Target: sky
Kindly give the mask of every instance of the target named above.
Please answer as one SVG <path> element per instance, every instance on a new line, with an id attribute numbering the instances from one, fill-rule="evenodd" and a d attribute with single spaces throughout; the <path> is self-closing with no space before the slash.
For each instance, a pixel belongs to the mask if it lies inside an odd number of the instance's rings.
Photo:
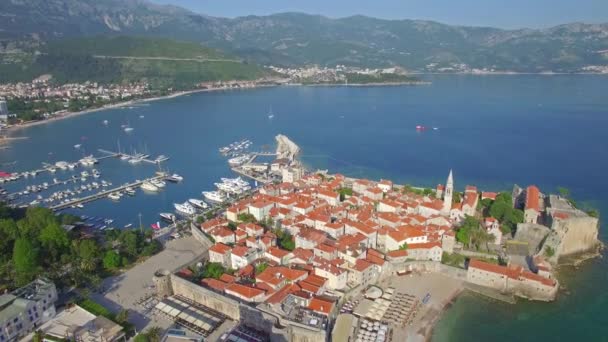
<path id="1" fill-rule="evenodd" d="M 608 22 L 608 0 L 151 0 L 156 3 L 177 5 L 196 12 L 213 16 L 232 17 L 251 15 L 264 15 L 282 12 L 292 11 L 323 15 L 334 18 L 358 14 L 387 19 L 421 19 L 432 20 L 448 24 L 478 26 L 488 26 L 504 28 L 542 28 L 572 22 L 601 23 Z"/>

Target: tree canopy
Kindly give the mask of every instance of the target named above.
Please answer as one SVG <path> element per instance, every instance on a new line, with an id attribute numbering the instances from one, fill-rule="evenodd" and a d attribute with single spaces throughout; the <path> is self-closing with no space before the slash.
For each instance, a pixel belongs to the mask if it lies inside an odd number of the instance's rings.
<path id="1" fill-rule="evenodd" d="M 0 205 L 0 282 L 10 288 L 21 286 L 39 276 L 49 277 L 59 286 L 67 285 L 86 286 L 99 284 L 106 270 L 113 270 L 140 257 L 154 254 L 161 250 L 162 246 L 158 241 L 146 238 L 141 232 L 129 230 L 121 231 L 106 231 L 103 239 L 93 239 L 75 230 L 68 231 L 64 229 L 63 224 L 73 223 L 76 218 L 70 215 L 56 215 L 50 209 L 31 207 L 26 210 L 13 209 Z"/>

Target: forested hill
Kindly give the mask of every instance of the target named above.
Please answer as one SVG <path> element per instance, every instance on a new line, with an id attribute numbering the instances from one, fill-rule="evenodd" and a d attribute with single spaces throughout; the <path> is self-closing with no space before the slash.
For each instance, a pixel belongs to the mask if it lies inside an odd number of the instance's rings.
<path id="1" fill-rule="evenodd" d="M 95 81 L 105 83 L 116 83 L 132 81 L 147 81 L 157 87 L 189 88 L 198 82 L 224 80 L 250 80 L 266 75 L 267 71 L 257 66 L 242 62 L 240 59 L 203 46 L 197 43 L 177 41 L 163 38 L 115 36 L 94 36 L 53 40 L 36 46 L 21 49 L 17 52 L 0 56 L 0 82 L 29 81 L 43 74 L 51 74 L 58 83 L 72 82 Z"/>
<path id="2" fill-rule="evenodd" d="M 575 72 L 608 65 L 608 24 L 571 23 L 546 29 L 524 29 L 508 30 L 486 27 L 452 26 L 430 21 L 412 20 L 385 20 L 361 16 L 337 19 L 297 13 L 288 13 L 266 16 L 250 16 L 231 19 L 205 16 L 178 7 L 157 5 L 144 0 L 5 0 L 0 3 L 0 39 L 5 38 L 5 42 L 17 39 L 30 39 L 49 40 L 68 37 L 100 35 L 130 35 L 164 37 L 195 42 L 219 49 L 259 64 L 292 65 L 314 64 L 327 65 L 343 64 L 368 67 L 398 65 L 414 71 L 452 71 L 462 67 L 524 72 Z"/>

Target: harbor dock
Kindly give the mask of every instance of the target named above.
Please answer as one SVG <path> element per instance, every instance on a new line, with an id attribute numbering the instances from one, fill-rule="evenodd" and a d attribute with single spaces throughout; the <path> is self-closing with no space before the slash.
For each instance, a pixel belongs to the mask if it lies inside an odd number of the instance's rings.
<path id="1" fill-rule="evenodd" d="M 103 149 L 98 149 L 98 151 L 107 155 L 107 157 L 120 157 L 125 156 L 129 158 L 130 159 L 137 159 L 147 163 L 154 164 L 158 164 L 165 161 L 169 160 L 169 157 L 165 156 L 161 156 L 155 159 L 143 158 L 141 158 L 135 155 L 131 155 L 123 152 L 115 152 Z"/>
<path id="2" fill-rule="evenodd" d="M 111 189 L 106 190 L 81 198 L 63 203 L 58 204 L 50 207 L 50 210 L 57 211 L 81 204 L 83 204 L 107 197 L 110 194 L 115 192 L 122 191 L 129 187 L 133 188 L 140 187 L 143 183 L 155 180 L 161 180 L 166 178 L 168 174 L 161 173 L 156 176 L 142 180 L 140 180 Z"/>

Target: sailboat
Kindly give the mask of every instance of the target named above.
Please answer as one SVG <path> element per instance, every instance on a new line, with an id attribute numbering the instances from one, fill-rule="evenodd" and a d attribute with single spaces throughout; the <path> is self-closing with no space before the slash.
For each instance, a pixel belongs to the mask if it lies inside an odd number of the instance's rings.
<path id="1" fill-rule="evenodd" d="M 274 117 L 274 115 L 272 110 L 272 106 L 271 105 L 268 116 L 269 119 L 273 119 Z"/>

